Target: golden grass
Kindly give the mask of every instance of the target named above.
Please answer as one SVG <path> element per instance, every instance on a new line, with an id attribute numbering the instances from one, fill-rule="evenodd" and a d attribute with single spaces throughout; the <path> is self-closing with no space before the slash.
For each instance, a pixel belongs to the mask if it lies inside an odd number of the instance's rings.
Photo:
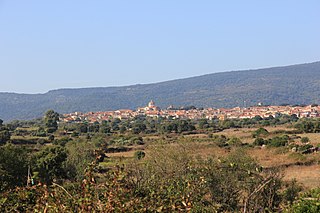
<path id="1" fill-rule="evenodd" d="M 29 140 L 36 139 L 41 139 L 39 138 L 47 139 L 47 137 L 32 136 L 11 136 L 11 139 L 21 139 L 26 140 L 31 139 Z"/>
<path id="2" fill-rule="evenodd" d="M 286 168 L 283 170 L 284 176 L 284 180 L 290 180 L 295 179 L 305 187 L 309 189 L 317 187 L 320 187 L 320 165 L 311 165 L 309 166 L 293 166 Z"/>
<path id="3" fill-rule="evenodd" d="M 272 167 L 284 165 L 291 164 L 295 162 L 293 159 L 288 158 L 287 154 L 277 154 L 275 148 L 267 148 L 263 149 L 259 148 L 253 148 L 255 149 L 250 149 L 248 150 L 248 154 L 255 159 L 264 167 Z"/>
<path id="4" fill-rule="evenodd" d="M 304 134 L 300 134 L 297 136 L 304 137 L 308 137 L 310 139 L 310 143 L 314 145 L 319 144 L 320 142 L 320 133 L 306 133 Z"/>
<path id="5" fill-rule="evenodd" d="M 40 130 L 39 129 L 39 127 L 17 127 L 16 130 L 32 131 Z"/>
<path id="6" fill-rule="evenodd" d="M 258 161 L 258 163 L 264 167 L 279 167 L 284 175 L 284 180 L 296 179 L 300 183 L 307 188 L 320 187 L 320 154 L 316 153 L 304 155 L 289 151 L 287 147 L 273 148 L 262 148 L 257 147 L 253 148 L 247 148 L 247 154 Z M 154 146 L 164 146 L 169 150 L 183 147 L 191 156 L 200 156 L 205 158 L 210 157 L 222 157 L 228 155 L 230 151 L 229 149 L 219 147 L 211 141 L 207 134 L 183 135 L 178 135 L 172 134 L 167 137 L 165 136 L 145 136 L 144 139 L 146 145 L 142 147 L 137 147 L 130 151 L 118 153 L 111 153 L 107 154 L 111 159 L 124 158 L 128 160 L 133 158 L 135 152 L 140 149 L 146 153 L 146 156 L 153 151 Z M 238 137 L 245 143 L 252 143 L 254 140 L 251 133 L 259 128 L 243 128 L 241 129 L 229 129 L 216 133 L 211 133 L 214 135 L 224 135 L 229 138 L 234 137 Z M 309 133 L 307 134 L 298 134 L 297 136 L 309 138 L 311 144 L 316 145 L 320 143 L 320 134 L 316 133 Z M 271 133 L 270 137 L 274 137 L 273 131 L 286 130 L 284 131 L 295 130 L 284 126 L 280 126 L 276 127 L 265 127 Z M 300 144 L 300 139 L 296 139 L 295 142 Z M 309 163 L 311 165 L 296 165 L 299 164 Z"/>

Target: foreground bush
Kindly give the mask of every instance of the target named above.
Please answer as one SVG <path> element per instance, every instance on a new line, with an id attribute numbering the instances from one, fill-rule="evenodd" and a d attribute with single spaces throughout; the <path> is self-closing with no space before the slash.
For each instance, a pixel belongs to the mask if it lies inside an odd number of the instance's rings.
<path id="1" fill-rule="evenodd" d="M 307 192 L 301 195 L 301 197 L 295 202 L 291 208 L 287 210 L 287 212 L 302 213 L 316 213 L 320 212 L 320 188 L 316 189 L 314 189 Z"/>
<path id="2" fill-rule="evenodd" d="M 83 180 L 71 182 L 65 182 L 62 186 L 54 182 L 49 185 L 39 184 L 35 186 L 18 188 L 1 194 L 0 199 L 0 212 L 7 212 L 238 212 L 279 211 L 284 198 L 282 193 L 284 190 L 280 174 L 274 170 L 264 170 L 240 148 L 226 157 L 218 159 L 214 157 L 206 158 L 195 156 L 188 146 L 177 144 L 170 148 L 160 145 L 155 147 L 148 152 L 144 159 L 138 160 L 127 166 L 119 166 L 100 174 L 97 160 L 86 169 Z"/>

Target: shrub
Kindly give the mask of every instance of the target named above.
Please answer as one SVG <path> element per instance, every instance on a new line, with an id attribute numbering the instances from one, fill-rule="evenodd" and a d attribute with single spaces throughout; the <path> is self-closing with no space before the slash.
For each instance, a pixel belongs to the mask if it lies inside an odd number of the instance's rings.
<path id="1" fill-rule="evenodd" d="M 261 136 L 261 135 L 264 136 L 268 135 L 270 133 L 264 128 L 260 128 L 258 129 L 252 133 L 252 137 L 255 138 Z"/>
<path id="2" fill-rule="evenodd" d="M 263 138 L 256 138 L 253 143 L 254 146 L 261 146 L 267 143 L 266 142 Z"/>
<path id="3" fill-rule="evenodd" d="M 39 138 L 38 140 L 37 138 L 37 143 L 41 145 L 44 145 L 47 141 L 43 138 Z"/>
<path id="4" fill-rule="evenodd" d="M 39 172 L 39 177 L 41 182 L 46 182 L 44 183 L 49 184 L 53 181 L 52 180 L 56 178 L 60 178 L 64 177 L 65 173 L 65 171 L 63 168 L 63 164 L 67 158 L 67 154 L 66 149 L 60 146 L 51 146 L 42 150 L 34 155 L 34 161 L 33 163 L 35 171 Z"/>
<path id="5" fill-rule="evenodd" d="M 53 140 L 54 142 L 54 134 L 53 136 L 52 134 L 48 136 L 48 140 L 52 142 Z"/>
<path id="6" fill-rule="evenodd" d="M 282 136 L 277 136 L 273 138 L 268 141 L 268 145 L 272 147 L 277 147 L 286 146 L 288 143 L 289 137 L 286 135 Z"/>
<path id="7" fill-rule="evenodd" d="M 135 145 L 133 144 L 139 145 L 143 145 L 144 144 L 143 139 L 142 137 L 132 137 L 130 140 L 130 145 Z"/>
<path id="8" fill-rule="evenodd" d="M 284 200 L 290 204 L 291 206 L 295 200 L 298 196 L 299 192 L 303 191 L 302 190 L 302 187 L 299 185 L 295 179 L 293 179 L 293 180 L 287 183 L 286 182 L 286 187 L 287 187 L 283 194 Z"/>
<path id="9" fill-rule="evenodd" d="M 295 202 L 294 203 L 292 207 L 288 209 L 288 212 L 301 213 L 306 213 L 304 212 L 312 213 L 316 213 L 320 212 L 320 204 L 319 206 L 320 200 L 320 188 L 318 188 L 309 191 L 305 193 Z"/>
<path id="10" fill-rule="evenodd" d="M 301 139 L 301 143 L 308 143 L 310 141 L 308 137 L 302 137 Z"/>
<path id="11" fill-rule="evenodd" d="M 310 144 L 306 144 L 298 147 L 298 151 L 299 151 L 303 153 L 308 151 L 309 149 L 313 147 L 314 146 Z"/>
<path id="12" fill-rule="evenodd" d="M 27 150 L 23 147 L 10 144 L 8 144 L 4 146 L 0 146 L 0 191 L 5 190 L 16 187 L 16 186 L 20 186 L 24 185 L 26 180 L 27 180 L 28 163 L 28 159 Z"/>
<path id="13" fill-rule="evenodd" d="M 65 146 L 69 141 L 72 141 L 72 138 L 64 137 L 63 138 L 57 139 L 54 140 L 53 143 L 55 145 Z"/>
<path id="14" fill-rule="evenodd" d="M 223 147 L 229 145 L 226 143 L 228 140 L 228 138 L 224 135 L 216 135 L 212 136 L 212 141 L 220 147 Z"/>
<path id="15" fill-rule="evenodd" d="M 65 145 L 65 149 L 66 149 L 68 154 L 66 160 L 64 164 L 64 168 L 66 172 L 67 177 L 72 180 L 82 180 L 84 177 L 84 172 L 88 165 L 96 159 L 94 153 L 95 144 L 89 142 L 77 140 L 78 141 L 73 141 L 69 142 Z"/>
<path id="16" fill-rule="evenodd" d="M 237 137 L 233 137 L 226 142 L 231 146 L 241 146 L 242 145 L 242 141 L 238 138 Z"/>
<path id="17" fill-rule="evenodd" d="M 145 152 L 141 151 L 136 151 L 134 154 L 134 158 L 138 160 L 139 160 L 145 157 Z"/>

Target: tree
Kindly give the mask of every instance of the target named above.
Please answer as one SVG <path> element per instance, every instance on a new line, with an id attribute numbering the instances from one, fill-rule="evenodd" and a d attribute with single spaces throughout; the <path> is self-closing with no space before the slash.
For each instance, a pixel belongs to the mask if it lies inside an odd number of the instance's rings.
<path id="1" fill-rule="evenodd" d="M 145 131 L 146 129 L 146 125 L 144 123 L 140 122 L 136 122 L 133 126 L 132 129 L 134 134 L 138 134 Z"/>
<path id="2" fill-rule="evenodd" d="M 79 133 L 87 133 L 89 128 L 88 129 L 88 124 L 86 123 L 80 123 L 77 125 L 77 129 Z"/>
<path id="3" fill-rule="evenodd" d="M 6 129 L 2 130 L 0 128 L 0 145 L 2 145 L 6 143 L 6 142 L 10 140 L 11 136 L 10 132 L 7 130 Z"/>
<path id="4" fill-rule="evenodd" d="M 264 128 L 260 128 L 258 129 L 252 133 L 252 137 L 255 138 L 262 136 L 260 135 L 266 136 L 270 133 Z"/>
<path id="5" fill-rule="evenodd" d="M 65 165 L 67 176 L 69 179 L 76 180 L 83 180 L 85 172 L 85 170 L 91 162 L 92 163 L 95 159 L 94 151 L 95 147 L 94 145 L 95 144 L 84 141 L 78 140 L 77 141 L 73 141 L 66 144 L 66 148 L 68 152 L 68 156 L 66 160 Z"/>
<path id="6" fill-rule="evenodd" d="M 207 119 L 201 119 L 199 122 L 199 128 L 202 129 L 208 128 L 209 126 Z"/>
<path id="7" fill-rule="evenodd" d="M 20 146 L 19 147 L 11 144 L 6 144 L 8 145 L 2 146 L 0 148 L 0 191 L 1 191 L 18 186 L 23 186 L 26 182 L 27 181 L 28 161 L 27 150 L 24 148 Z"/>
<path id="8" fill-rule="evenodd" d="M 66 149 L 60 146 L 55 146 L 51 147 L 48 147 L 40 152 L 36 153 L 34 161 L 35 161 L 35 168 L 38 173 L 38 178 L 39 176 L 40 181 L 44 182 L 48 184 L 52 183 L 53 179 L 57 178 L 61 178 L 65 176 L 65 172 L 63 167 L 63 163 L 65 162 L 67 158 L 67 154 Z"/>
<path id="9" fill-rule="evenodd" d="M 256 115 L 253 119 L 253 120 L 258 121 L 264 120 L 263 119 L 260 115 Z"/>
<path id="10" fill-rule="evenodd" d="M 57 123 L 59 120 L 59 114 L 56 112 L 52 110 L 48 110 L 45 114 L 45 119 L 44 117 L 45 123 L 47 130 L 48 133 L 52 133 L 56 131 L 58 128 L 58 123 Z"/>

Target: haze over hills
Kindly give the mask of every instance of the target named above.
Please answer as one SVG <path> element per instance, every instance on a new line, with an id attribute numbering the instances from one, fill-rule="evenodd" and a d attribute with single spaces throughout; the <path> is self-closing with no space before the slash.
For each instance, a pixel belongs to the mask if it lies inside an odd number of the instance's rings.
<path id="1" fill-rule="evenodd" d="M 32 94 L 0 93 L 0 118 L 6 121 L 16 119 L 30 119 L 41 117 L 47 109 L 53 109 L 60 113 L 66 113 L 78 111 L 84 112 L 93 111 L 103 111 L 121 109 L 125 108 L 134 109 L 140 106 L 145 106 L 152 98 L 158 106 L 164 108 L 170 105 L 179 106 L 184 106 L 193 105 L 199 107 L 227 107 L 244 106 L 245 101 L 247 106 L 254 105 L 260 102 L 271 105 L 290 104 L 307 104 L 320 103 L 320 62 L 304 64 L 252 70 L 217 73 L 194 77 L 150 84 L 115 87 L 68 89 L 63 89 L 53 90 L 43 94 Z"/>

